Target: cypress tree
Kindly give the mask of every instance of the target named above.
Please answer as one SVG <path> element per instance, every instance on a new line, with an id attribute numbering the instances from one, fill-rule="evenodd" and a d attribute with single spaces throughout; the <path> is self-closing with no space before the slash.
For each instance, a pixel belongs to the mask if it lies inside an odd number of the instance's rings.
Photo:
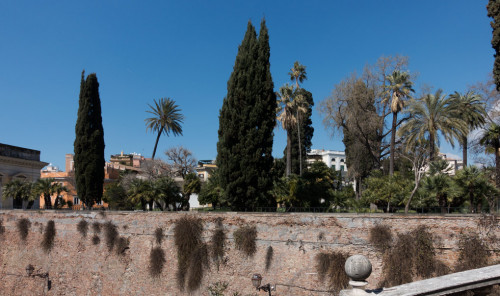
<path id="1" fill-rule="evenodd" d="M 493 70 L 493 75 L 495 82 L 497 91 L 500 91 L 500 57 L 499 53 L 500 49 L 500 0 L 490 0 L 487 6 L 488 17 L 494 18 L 490 23 L 493 30 L 492 33 L 492 38 L 491 42 L 492 46 L 495 51 L 494 57 L 495 57 L 494 65 Z"/>
<path id="2" fill-rule="evenodd" d="M 217 149 L 218 153 L 217 160 L 221 185 L 224 191 L 224 198 L 233 210 L 252 209 L 256 207 L 267 207 L 276 205 L 269 193 L 272 186 L 271 169 L 273 165 L 272 151 L 273 137 L 273 131 L 275 124 L 276 98 L 274 93 L 269 60 L 270 55 L 269 38 L 265 21 L 262 21 L 258 40 L 254 26 L 249 21 L 245 36 L 238 50 L 234 67 L 228 83 L 228 91 L 220 111 Z"/>
<path id="3" fill-rule="evenodd" d="M 304 171 L 307 166 L 306 159 L 307 152 L 311 150 L 312 143 L 312 139 L 314 132 L 314 127 L 312 127 L 312 108 L 314 104 L 312 93 L 302 88 L 298 89 L 298 94 L 302 94 L 305 98 L 307 103 L 308 103 L 307 112 L 301 115 L 300 128 L 301 141 L 302 147 L 301 146 L 303 171 Z M 291 154 L 291 170 L 292 174 L 299 175 L 300 171 L 299 152 L 298 134 L 296 126 L 294 125 L 291 132 L 291 141 L 292 145 Z M 286 160 L 286 146 L 284 152 L 284 157 Z"/>
<path id="4" fill-rule="evenodd" d="M 104 171 L 105 160 L 104 159 L 104 133 L 102 123 L 101 110 L 101 106 L 99 94 L 99 84 L 95 73 L 90 74 L 84 81 L 84 70 L 82 73 L 79 100 L 78 116 L 75 128 L 76 137 L 74 144 L 74 164 L 76 187 L 78 196 L 83 203 L 88 207 L 92 207 L 94 203 L 100 201 L 103 193 Z"/>

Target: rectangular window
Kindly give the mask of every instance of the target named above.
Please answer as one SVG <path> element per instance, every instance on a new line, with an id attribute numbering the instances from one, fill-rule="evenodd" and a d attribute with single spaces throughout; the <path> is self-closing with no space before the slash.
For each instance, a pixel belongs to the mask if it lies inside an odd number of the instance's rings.
<path id="1" fill-rule="evenodd" d="M 77 196 L 73 196 L 73 204 L 75 205 L 79 205 L 80 203 L 80 201 L 78 197 Z"/>
<path id="2" fill-rule="evenodd" d="M 340 171 L 344 171 L 344 165 L 341 165 L 340 167 Z"/>

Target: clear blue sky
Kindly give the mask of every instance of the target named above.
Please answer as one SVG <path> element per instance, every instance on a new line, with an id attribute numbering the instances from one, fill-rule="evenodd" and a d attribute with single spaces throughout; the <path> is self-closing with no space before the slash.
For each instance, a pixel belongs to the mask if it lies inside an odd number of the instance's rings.
<path id="1" fill-rule="evenodd" d="M 87 74 L 95 72 L 99 80 L 106 148 L 105 153 L 106 161 L 111 154 L 136 152 L 151 157 L 156 134 L 146 133 L 144 121 L 148 104 L 161 97 L 170 97 L 177 102 L 185 116 L 182 137 L 161 137 L 156 155 L 163 156 L 163 151 L 173 146 L 182 145 L 192 151 L 197 159 L 214 159 L 216 155 L 218 117 L 239 44 L 243 38 L 249 19 L 258 29 L 262 17 L 266 18 L 270 36 L 272 74 L 276 90 L 289 80 L 288 71 L 296 60 L 307 66 L 308 79 L 302 86 L 313 93 L 316 104 L 330 95 L 334 85 L 353 71 L 360 72 L 365 64 L 374 62 L 382 55 L 409 55 L 411 72 L 420 72 L 416 87 L 424 83 L 442 89 L 447 93 L 466 90 L 468 85 L 485 80 L 493 65 L 493 50 L 490 45 L 491 31 L 486 10 L 487 0 L 423 0 L 415 1 L 377 0 L 352 1 L 342 0 L 320 1 L 80 1 L 7 1 L 0 1 L 0 143 L 40 150 L 42 160 L 64 168 L 64 153 L 73 153 L 74 129 L 76 120 L 81 70 L 85 69 Z M 313 116 L 314 129 L 313 148 L 344 150 L 340 137 L 331 138 L 315 108 Z M 285 131 L 276 128 L 273 155 L 281 157 L 286 142 Z M 442 142 L 442 151 L 460 155 L 459 151 Z"/>

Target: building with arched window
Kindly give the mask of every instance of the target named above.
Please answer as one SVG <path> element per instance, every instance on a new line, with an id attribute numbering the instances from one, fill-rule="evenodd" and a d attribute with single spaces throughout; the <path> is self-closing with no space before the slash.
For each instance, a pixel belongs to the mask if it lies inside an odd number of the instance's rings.
<path id="1" fill-rule="evenodd" d="M 27 203 L 28 202 L 17 201 L 10 197 L 4 197 L 2 194 L 2 190 L 3 186 L 12 180 L 23 180 L 32 182 L 38 180 L 40 177 L 40 170 L 48 164 L 48 163 L 40 161 L 40 151 L 14 146 L 3 144 L 0 143 L 0 209 L 25 208 Z M 33 208 L 38 208 L 39 204 L 38 200 L 34 203 Z"/>

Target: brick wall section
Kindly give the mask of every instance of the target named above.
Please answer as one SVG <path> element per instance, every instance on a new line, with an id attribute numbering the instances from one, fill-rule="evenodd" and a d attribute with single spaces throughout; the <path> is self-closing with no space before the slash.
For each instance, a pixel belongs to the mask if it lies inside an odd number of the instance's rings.
<path id="1" fill-rule="evenodd" d="M 212 264 L 211 269 L 207 271 L 201 289 L 190 295 L 208 295 L 207 286 L 218 281 L 225 281 L 230 284 L 225 296 L 238 292 L 242 295 L 258 295 L 249 281 L 253 273 L 261 273 L 265 282 L 278 283 L 277 291 L 272 295 L 328 295 L 326 284 L 318 281 L 314 260 L 316 254 L 324 250 L 338 250 L 352 254 L 364 254 L 372 262 L 373 272 L 368 281 L 371 288 L 376 287 L 381 276 L 382 262 L 381 255 L 369 243 L 369 229 L 377 223 L 390 225 L 394 234 L 409 231 L 424 224 L 433 234 L 438 247 L 437 257 L 452 267 L 458 256 L 457 242 L 460 232 L 474 231 L 485 235 L 486 231 L 478 227 L 479 216 L 415 216 L 368 214 L 305 214 L 224 213 L 107 212 L 105 216 L 95 212 L 20 211 L 0 211 L 0 217 L 6 230 L 0 238 L 0 295 L 43 295 L 47 285 L 44 279 L 25 277 L 25 267 L 31 263 L 37 272 L 49 272 L 53 287 L 46 295 L 189 295 L 177 290 L 175 276 L 177 265 L 173 234 L 175 221 L 184 215 L 195 215 L 204 221 L 203 237 L 208 243 L 213 232 L 217 218 L 222 218 L 227 237 L 226 262 L 219 270 Z M 121 256 L 107 250 L 103 232 L 100 245 L 92 245 L 92 228 L 84 239 L 77 230 L 77 224 L 82 218 L 90 223 L 111 221 L 118 226 L 120 235 L 130 239 L 130 248 Z M 247 258 L 235 249 L 232 234 L 239 227 L 245 225 L 256 225 L 258 233 L 257 252 L 253 258 Z M 162 227 L 166 236 L 162 244 L 167 262 L 160 279 L 154 279 L 149 276 L 148 269 L 150 251 L 155 244 L 154 232 L 157 227 Z M 57 232 L 54 247 L 48 255 L 40 246 L 43 237 L 43 228 L 49 220 L 54 220 Z M 16 223 L 20 218 L 28 218 L 32 223 L 27 242 L 22 242 L 17 232 Z M 274 248 L 274 258 L 270 270 L 265 272 L 265 258 L 268 245 Z M 493 252 L 492 262 L 498 259 L 500 247 L 497 243 L 490 246 Z M 497 225 L 488 235 L 500 235 L 500 230 Z"/>

